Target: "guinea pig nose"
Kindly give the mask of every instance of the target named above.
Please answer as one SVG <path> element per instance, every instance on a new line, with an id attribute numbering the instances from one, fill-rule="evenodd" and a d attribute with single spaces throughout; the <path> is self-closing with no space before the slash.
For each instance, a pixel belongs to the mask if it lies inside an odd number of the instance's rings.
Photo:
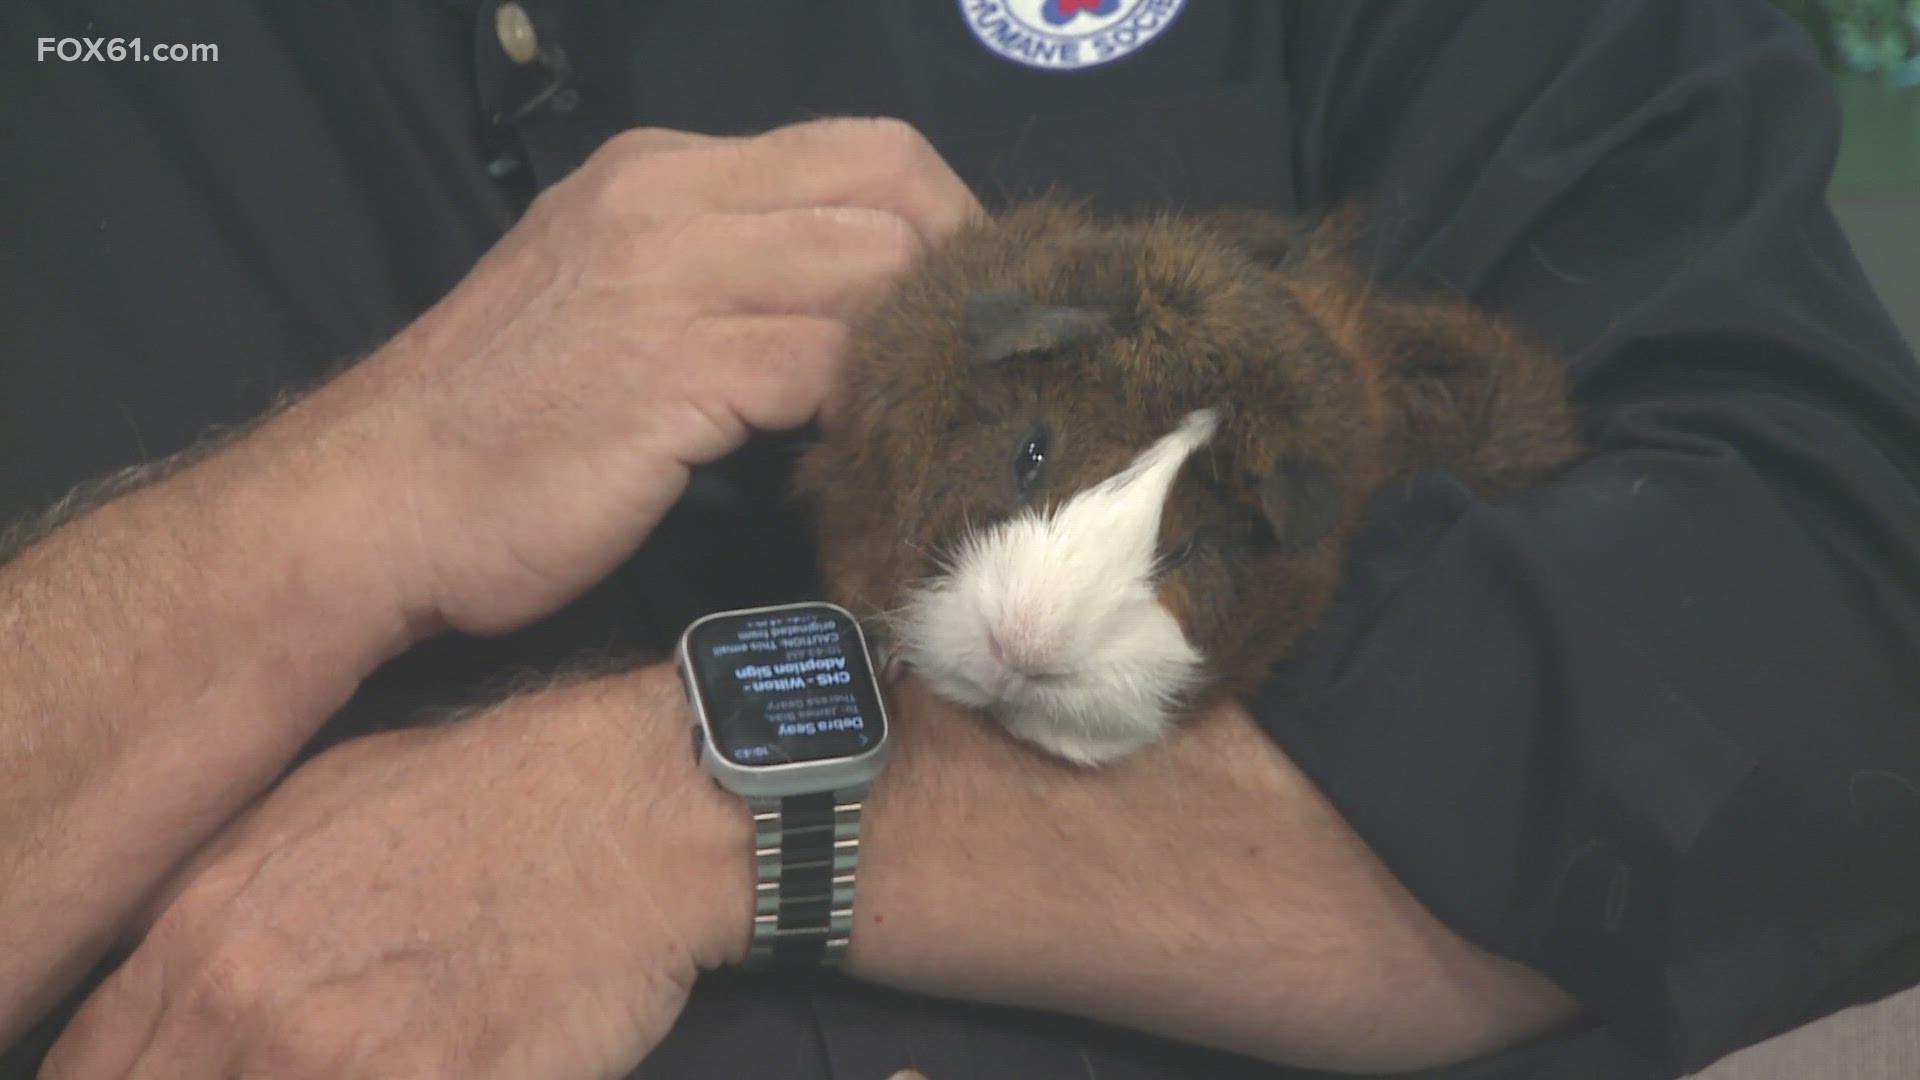
<path id="1" fill-rule="evenodd" d="M 989 654 L 995 663 L 1003 667 L 1009 667 L 1013 666 L 999 634 L 989 629 L 987 637 Z"/>
<path id="2" fill-rule="evenodd" d="M 1052 653 L 1032 633 L 1010 632 L 1004 628 L 996 627 L 988 630 L 988 651 L 994 662 L 1006 670 L 1028 676 L 1046 677 L 1060 673 L 1052 669 Z"/>

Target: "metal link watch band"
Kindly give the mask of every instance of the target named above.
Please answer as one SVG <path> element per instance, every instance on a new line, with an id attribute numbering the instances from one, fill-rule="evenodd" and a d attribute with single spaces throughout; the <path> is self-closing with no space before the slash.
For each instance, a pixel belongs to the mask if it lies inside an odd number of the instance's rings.
<path id="1" fill-rule="evenodd" d="M 844 958 L 852 928 L 855 871 L 858 863 L 860 823 L 865 786 L 836 791 L 774 798 L 748 798 L 755 825 L 756 905 L 746 964 L 751 968 L 837 966 Z"/>

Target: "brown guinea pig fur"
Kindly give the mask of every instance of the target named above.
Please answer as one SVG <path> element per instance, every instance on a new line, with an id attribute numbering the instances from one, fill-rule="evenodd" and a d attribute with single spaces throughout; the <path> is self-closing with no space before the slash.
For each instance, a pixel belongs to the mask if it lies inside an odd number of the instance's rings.
<path id="1" fill-rule="evenodd" d="M 1344 254 L 1356 218 L 1337 214 L 1318 223 L 1256 211 L 1101 216 L 1055 199 L 1012 209 L 958 236 L 924 261 L 854 332 L 848 404 L 799 463 L 794 484 L 815 513 L 829 590 L 873 631 L 884 659 L 909 665 L 941 697 L 988 712 L 1015 735 L 1066 759 L 1090 764 L 1113 760 L 1160 737 L 1191 712 L 1251 691 L 1324 608 L 1340 580 L 1347 538 L 1367 501 L 1388 481 L 1418 469 L 1448 468 L 1487 500 L 1502 499 L 1547 476 L 1579 452 L 1560 363 L 1523 334 L 1458 300 L 1378 294 Z"/>

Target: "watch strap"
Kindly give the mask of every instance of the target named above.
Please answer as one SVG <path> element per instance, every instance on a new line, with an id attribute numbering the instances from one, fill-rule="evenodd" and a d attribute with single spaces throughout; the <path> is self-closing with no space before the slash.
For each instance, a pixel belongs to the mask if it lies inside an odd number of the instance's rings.
<path id="1" fill-rule="evenodd" d="M 747 800 L 755 825 L 754 853 L 756 880 L 755 910 L 746 964 L 751 968 L 810 968 L 838 966 L 843 961 L 852 929 L 855 873 L 858 865 L 861 816 L 866 786 L 780 797 L 754 797 Z"/>

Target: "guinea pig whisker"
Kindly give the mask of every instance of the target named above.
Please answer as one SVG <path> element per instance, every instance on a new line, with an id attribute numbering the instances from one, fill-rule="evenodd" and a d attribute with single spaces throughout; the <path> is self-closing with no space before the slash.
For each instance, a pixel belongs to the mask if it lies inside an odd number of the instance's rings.
<path id="1" fill-rule="evenodd" d="M 951 574 L 955 572 L 960 560 L 959 553 L 944 549 L 928 550 L 924 545 L 905 539 L 904 544 L 927 560 L 940 574 Z"/>
<path id="2" fill-rule="evenodd" d="M 901 620 L 907 617 L 911 605 L 911 601 L 901 603 L 890 608 L 876 610 L 871 617 L 873 621 L 890 630 L 895 629 L 901 624 Z"/>

